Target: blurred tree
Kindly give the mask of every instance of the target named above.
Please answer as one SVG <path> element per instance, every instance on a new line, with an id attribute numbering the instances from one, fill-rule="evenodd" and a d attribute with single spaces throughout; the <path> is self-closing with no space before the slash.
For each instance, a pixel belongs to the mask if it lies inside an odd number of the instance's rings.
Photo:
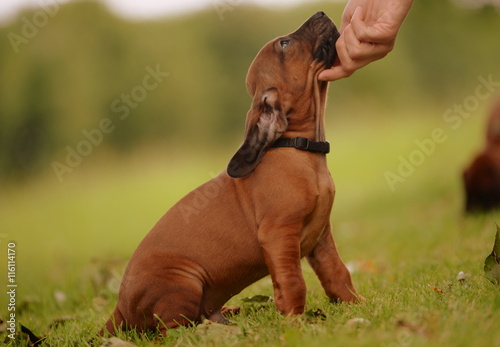
<path id="1" fill-rule="evenodd" d="M 224 14 L 223 21 L 213 8 L 192 15 L 173 19 L 144 22 L 125 21 L 114 16 L 98 1 L 79 1 L 61 5 L 58 12 L 30 38 L 23 37 L 23 28 L 36 16 L 37 10 L 23 12 L 17 21 L 0 29 L 0 83 L 0 177 L 17 177 L 47 169 L 54 160 L 64 160 L 66 146 L 76 146 L 84 137 L 82 131 L 97 128 L 103 118 L 109 118 L 114 126 L 113 131 L 103 137 L 101 146 L 125 153 L 131 148 L 150 143 L 178 143 L 178 139 L 188 139 L 190 144 L 215 145 L 242 139 L 244 119 L 250 104 L 244 82 L 247 69 L 259 49 L 270 39 L 293 30 L 319 8 L 326 10 L 338 24 L 344 5 L 331 2 L 308 4 L 287 10 L 274 11 L 241 5 Z M 430 103 L 448 106 L 463 93 L 469 93 L 478 76 L 498 75 L 500 50 L 496 37 L 500 29 L 500 14 L 491 5 L 472 10 L 453 5 L 450 1 L 421 0 L 416 1 L 398 38 L 395 50 L 387 57 L 332 85 L 332 107 L 349 110 L 349 114 L 372 113 L 373 109 L 390 110 L 392 114 L 411 105 Z M 144 83 L 149 71 L 157 68 L 169 75 L 152 88 L 146 89 Z M 8 37 L 13 33 L 23 38 L 24 42 L 15 49 Z"/>

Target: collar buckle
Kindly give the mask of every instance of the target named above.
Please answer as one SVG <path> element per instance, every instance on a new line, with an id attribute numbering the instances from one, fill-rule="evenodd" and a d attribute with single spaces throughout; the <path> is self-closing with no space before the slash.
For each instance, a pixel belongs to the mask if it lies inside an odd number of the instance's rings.
<path id="1" fill-rule="evenodd" d="M 304 150 L 308 150 L 309 149 L 310 141 L 308 138 L 301 137 L 297 137 L 293 139 L 294 141 L 294 147 L 298 149 Z"/>

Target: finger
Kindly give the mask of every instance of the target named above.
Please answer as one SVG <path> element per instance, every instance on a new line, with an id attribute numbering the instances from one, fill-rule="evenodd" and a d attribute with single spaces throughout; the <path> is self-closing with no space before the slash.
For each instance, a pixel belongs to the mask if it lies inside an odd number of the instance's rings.
<path id="1" fill-rule="evenodd" d="M 390 13 L 386 12 L 380 16 L 377 20 L 377 22 L 371 25 L 367 25 L 360 15 L 354 14 L 351 20 L 351 29 L 355 34 L 360 41 L 376 43 L 387 44 L 394 42 L 395 38 L 397 34 L 398 28 L 394 26 L 394 22 L 392 21 Z"/>
<path id="2" fill-rule="evenodd" d="M 363 18 L 363 9 L 359 6 L 354 9 L 354 12 L 351 6 L 346 6 L 346 7 L 343 14 L 342 15 L 342 20 L 341 24 L 340 33 L 344 33 L 343 32 L 348 25 L 351 24 L 351 20 L 356 16 L 360 16 L 360 18 Z"/>
<path id="3" fill-rule="evenodd" d="M 333 81 L 348 77 L 354 72 L 349 71 L 345 71 L 342 66 L 339 65 L 334 67 L 330 69 L 323 70 L 318 76 L 318 79 L 322 81 Z"/>
<path id="4" fill-rule="evenodd" d="M 343 34 L 341 35 L 336 43 L 337 58 L 334 66 L 330 69 L 325 70 L 319 74 L 318 78 L 319 80 L 332 81 L 347 77 L 351 75 L 354 71 L 356 67 L 350 68 L 345 68 L 356 65 L 349 56 L 347 52 Z"/>
<path id="5" fill-rule="evenodd" d="M 352 25 L 347 27 L 343 34 L 347 53 L 350 59 L 358 61 L 363 60 L 368 60 L 372 61 L 377 60 L 383 57 L 389 53 L 393 49 L 393 44 L 385 44 L 361 41 L 354 31 Z"/>

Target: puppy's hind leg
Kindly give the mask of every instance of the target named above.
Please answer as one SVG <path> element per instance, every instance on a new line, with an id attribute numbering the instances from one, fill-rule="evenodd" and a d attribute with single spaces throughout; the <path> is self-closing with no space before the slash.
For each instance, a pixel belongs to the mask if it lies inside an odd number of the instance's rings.
<path id="1" fill-rule="evenodd" d="M 176 276 L 168 280 L 169 285 L 164 287 L 162 293 L 162 299 L 158 300 L 154 308 L 154 318 L 157 327 L 161 334 L 166 336 L 169 329 L 174 329 L 180 326 L 189 326 L 201 322 L 201 309 L 203 294 L 203 284 L 197 279 Z"/>

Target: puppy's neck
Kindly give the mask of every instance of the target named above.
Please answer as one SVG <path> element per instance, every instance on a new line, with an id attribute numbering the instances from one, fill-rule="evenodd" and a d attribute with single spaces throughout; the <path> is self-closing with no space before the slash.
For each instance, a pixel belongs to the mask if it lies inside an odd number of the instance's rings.
<path id="1" fill-rule="evenodd" d="M 318 81 L 311 86 L 312 92 L 308 95 L 304 95 L 304 100 L 299 100 L 300 107 L 294 110 L 295 114 L 290 118 L 287 130 L 281 137 L 285 138 L 304 137 L 314 141 L 326 141 L 325 128 L 325 111 L 327 96 L 328 82 Z"/>
<path id="2" fill-rule="evenodd" d="M 315 119 L 316 141 L 326 141 L 325 128 L 325 113 L 327 96 L 328 88 L 328 83 L 324 81 L 318 81 L 316 76 L 316 80 L 314 84 L 314 88 L 313 92 L 314 102 L 316 110 L 315 115 Z"/>

